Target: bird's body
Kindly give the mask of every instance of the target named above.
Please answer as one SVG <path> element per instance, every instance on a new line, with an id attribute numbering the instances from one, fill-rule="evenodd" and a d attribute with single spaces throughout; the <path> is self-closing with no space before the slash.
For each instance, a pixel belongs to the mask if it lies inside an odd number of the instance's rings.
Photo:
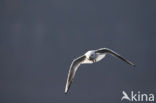
<path id="1" fill-rule="evenodd" d="M 114 56 L 119 58 L 120 59 L 133 66 L 135 65 L 131 62 L 125 59 L 115 52 L 107 48 L 100 48 L 102 49 L 95 50 L 91 50 L 87 52 L 83 55 L 79 57 L 76 59 L 74 59 L 70 67 L 68 75 L 65 89 L 65 93 L 67 93 L 69 89 L 69 88 L 71 85 L 73 79 L 78 68 L 81 64 L 91 64 L 97 62 L 98 62 L 103 59 L 106 55 L 106 54 L 110 54 Z"/>
<path id="2" fill-rule="evenodd" d="M 91 50 L 85 53 L 84 55 L 86 56 L 86 58 L 89 58 L 83 61 L 83 64 L 91 64 L 95 62 L 97 62 L 101 60 L 105 57 L 106 54 L 104 53 L 103 54 L 100 54 L 100 53 L 95 53 L 96 51 L 95 50 Z M 92 59 L 89 59 L 90 57 L 92 57 Z M 92 59 L 93 59 L 93 60 Z"/>

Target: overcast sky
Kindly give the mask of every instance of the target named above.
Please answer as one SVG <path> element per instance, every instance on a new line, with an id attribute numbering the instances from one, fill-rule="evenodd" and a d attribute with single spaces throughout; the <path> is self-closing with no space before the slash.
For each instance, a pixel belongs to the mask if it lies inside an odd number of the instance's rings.
<path id="1" fill-rule="evenodd" d="M 0 79 L 0 103 L 44 103 L 42 102 L 50 103 L 93 103 L 97 102 L 102 103 L 117 103 L 121 102 L 122 92 L 124 89 L 128 94 L 131 91 L 145 93 L 156 93 L 156 65 L 155 61 L 156 55 L 156 7 L 156 0 L 85 0 L 1 0 L 0 3 Z M 87 50 L 103 48 L 105 47 L 110 48 L 126 58 L 136 64 L 135 68 L 109 55 L 103 60 L 93 65 L 84 65 L 80 66 L 69 92 L 69 94 L 65 95 L 64 90 L 69 67 L 73 59 L 84 54 Z"/>

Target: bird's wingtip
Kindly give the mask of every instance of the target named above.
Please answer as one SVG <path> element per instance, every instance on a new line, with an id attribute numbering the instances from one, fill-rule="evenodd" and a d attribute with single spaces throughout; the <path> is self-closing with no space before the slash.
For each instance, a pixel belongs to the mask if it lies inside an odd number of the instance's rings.
<path id="1" fill-rule="evenodd" d="M 66 88 L 64 92 L 66 95 L 68 92 L 68 90 Z"/>
<path id="2" fill-rule="evenodd" d="M 136 65 L 134 64 L 131 65 L 134 67 L 136 67 Z"/>
<path id="3" fill-rule="evenodd" d="M 130 62 L 128 63 L 134 67 L 136 66 L 134 63 Z"/>

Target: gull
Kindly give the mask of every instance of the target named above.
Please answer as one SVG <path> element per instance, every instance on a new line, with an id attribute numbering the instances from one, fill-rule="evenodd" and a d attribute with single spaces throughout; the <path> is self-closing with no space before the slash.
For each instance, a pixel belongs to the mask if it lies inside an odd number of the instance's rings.
<path id="1" fill-rule="evenodd" d="M 135 66 L 133 63 L 125 59 L 117 53 L 110 49 L 106 48 L 102 48 L 100 49 L 87 51 L 85 54 L 73 60 L 70 66 L 70 69 L 69 70 L 67 79 L 65 89 L 65 94 L 67 94 L 73 80 L 76 72 L 78 68 L 81 64 L 91 64 L 97 62 L 101 60 L 108 54 L 110 54 L 120 59 L 129 64 L 133 66 Z"/>

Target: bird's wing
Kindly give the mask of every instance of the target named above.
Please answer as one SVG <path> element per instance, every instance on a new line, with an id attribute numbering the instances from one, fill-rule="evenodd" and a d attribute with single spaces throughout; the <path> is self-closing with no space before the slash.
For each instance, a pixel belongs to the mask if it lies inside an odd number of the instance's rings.
<path id="1" fill-rule="evenodd" d="M 96 53 L 107 53 L 112 54 L 112 55 L 117 57 L 127 63 L 133 66 L 135 66 L 133 63 L 125 59 L 117 53 L 112 50 L 111 50 L 107 48 L 103 48 L 96 50 Z"/>
<path id="2" fill-rule="evenodd" d="M 70 68 L 68 74 L 66 85 L 65 89 L 65 93 L 67 93 L 69 89 L 73 79 L 77 70 L 81 63 L 82 65 L 83 62 L 86 58 L 87 57 L 83 55 L 83 56 L 78 57 L 78 58 L 73 60 L 71 66 L 70 64 Z"/>

